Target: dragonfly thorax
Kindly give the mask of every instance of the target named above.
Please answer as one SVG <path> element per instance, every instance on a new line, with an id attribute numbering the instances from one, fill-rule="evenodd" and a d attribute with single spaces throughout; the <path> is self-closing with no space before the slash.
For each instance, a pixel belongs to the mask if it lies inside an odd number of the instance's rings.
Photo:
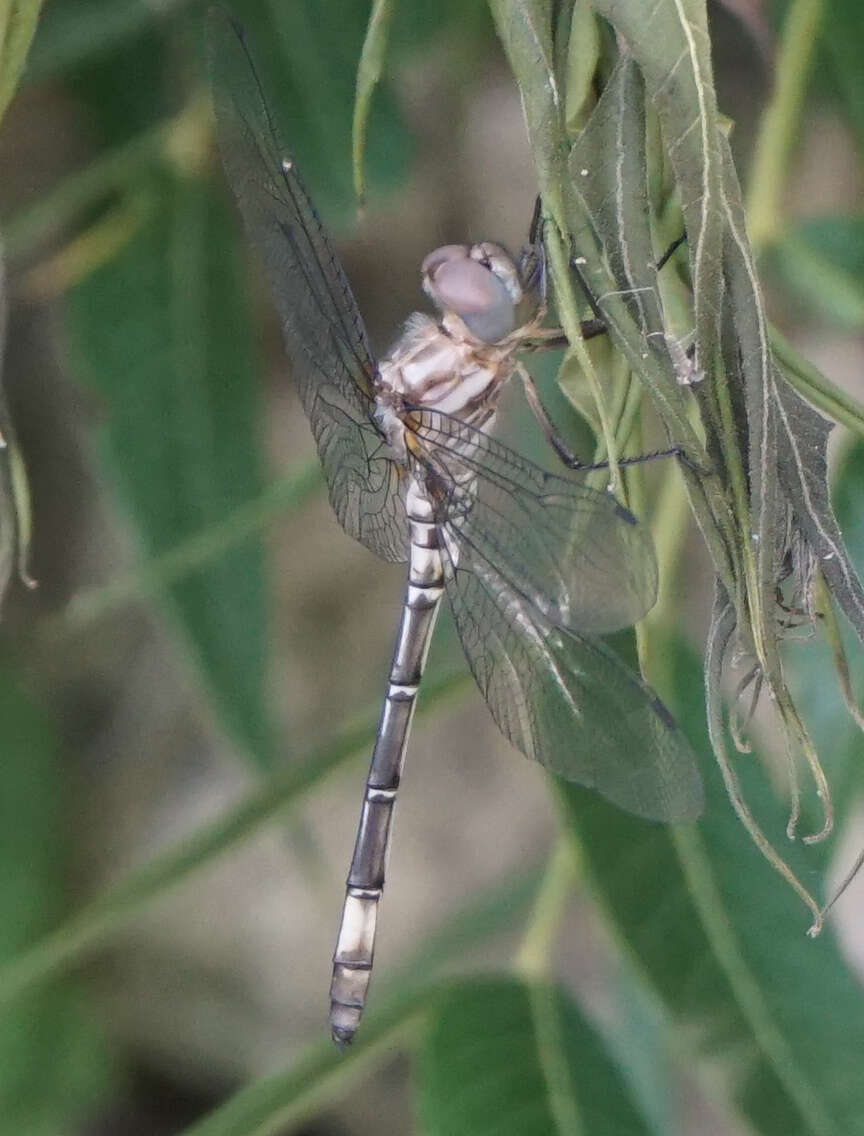
<path id="1" fill-rule="evenodd" d="M 416 313 L 408 321 L 401 336 L 388 358 L 381 363 L 379 375 L 379 404 L 392 405 L 395 392 L 406 405 L 437 410 L 477 426 L 485 425 L 494 413 L 500 386 L 510 378 L 512 349 L 486 349 L 463 336 L 445 319 L 440 325 L 428 316 Z"/>

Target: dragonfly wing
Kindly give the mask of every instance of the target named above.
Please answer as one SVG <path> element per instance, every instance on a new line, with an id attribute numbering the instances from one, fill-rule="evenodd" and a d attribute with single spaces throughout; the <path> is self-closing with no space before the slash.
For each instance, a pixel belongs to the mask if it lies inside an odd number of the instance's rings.
<path id="1" fill-rule="evenodd" d="M 609 493 L 595 490 L 575 478 L 549 474 L 493 439 L 455 418 L 433 411 L 413 411 L 410 421 L 442 483 L 444 496 L 440 513 L 453 539 L 476 559 L 488 561 L 513 591 L 532 604 L 552 624 L 578 633 L 603 634 L 633 625 L 655 604 L 657 591 L 657 565 L 649 531 Z"/>
<path id="2" fill-rule="evenodd" d="M 499 728 L 516 748 L 561 777 L 595 789 L 614 804 L 640 817 L 669 822 L 694 820 L 702 808 L 702 785 L 689 743 L 655 693 L 602 643 L 555 627 L 484 558 L 477 555 L 470 544 L 455 548 L 451 535 L 444 535 L 445 582 L 457 629 L 475 679 Z"/>
<path id="3" fill-rule="evenodd" d="M 241 27 L 219 9 L 211 12 L 207 31 L 221 158 L 250 237 L 264 261 L 298 391 L 312 427 L 334 510 L 347 532 L 386 560 L 406 560 L 408 551 L 407 528 L 402 495 L 402 468 L 393 461 L 373 417 L 376 367 L 361 318 L 343 270 L 273 120 Z"/>

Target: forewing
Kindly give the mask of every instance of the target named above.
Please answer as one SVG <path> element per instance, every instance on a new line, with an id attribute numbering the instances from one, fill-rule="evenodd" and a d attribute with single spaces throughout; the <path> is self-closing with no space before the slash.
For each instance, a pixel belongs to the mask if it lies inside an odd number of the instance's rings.
<path id="1" fill-rule="evenodd" d="M 334 510 L 347 532 L 386 560 L 405 560 L 408 552 L 407 527 L 401 490 L 401 468 L 391 460 L 385 441 L 372 416 L 376 368 L 363 323 L 346 278 L 268 108 L 242 29 L 225 12 L 214 10 L 208 22 L 209 56 L 222 161 L 249 235 L 263 259 L 282 326 L 285 345 L 297 387 L 314 434 Z"/>
<path id="2" fill-rule="evenodd" d="M 686 739 L 656 695 L 604 645 L 554 626 L 469 545 L 456 549 L 445 540 L 445 581 L 458 632 L 473 674 L 499 728 L 515 747 L 559 776 L 597 790 L 610 801 L 637 816 L 669 823 L 693 820 L 702 808 L 702 787 L 694 757 Z"/>
<path id="3" fill-rule="evenodd" d="M 610 493 L 596 491 L 578 480 L 551 475 L 479 431 L 437 411 L 415 411 L 410 418 L 435 470 L 441 475 L 442 497 L 437 519 L 459 546 L 468 549 L 473 560 L 488 562 L 513 591 L 532 604 L 551 624 L 577 632 L 600 634 L 631 626 L 655 604 L 657 589 L 657 566 L 650 534 Z"/>

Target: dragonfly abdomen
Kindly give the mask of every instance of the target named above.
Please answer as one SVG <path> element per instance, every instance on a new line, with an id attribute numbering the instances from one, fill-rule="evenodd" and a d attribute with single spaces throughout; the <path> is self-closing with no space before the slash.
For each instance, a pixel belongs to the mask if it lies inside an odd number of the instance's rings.
<path id="1" fill-rule="evenodd" d="M 384 887 L 394 808 L 419 687 L 443 590 L 443 568 L 431 501 L 415 481 L 407 493 L 406 507 L 411 541 L 408 585 L 386 694 L 365 791 L 358 833 L 347 883 L 345 901 L 334 955 L 331 988 L 331 1030 L 335 1041 L 342 1046 L 352 1041 L 364 1008 L 372 968 L 378 908 Z"/>

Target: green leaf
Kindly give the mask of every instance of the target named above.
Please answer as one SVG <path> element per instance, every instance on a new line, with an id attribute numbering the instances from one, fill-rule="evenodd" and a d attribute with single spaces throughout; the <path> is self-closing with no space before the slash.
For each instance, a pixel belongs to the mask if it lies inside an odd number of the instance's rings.
<path id="1" fill-rule="evenodd" d="M 588 0 L 576 0 L 572 7 L 566 70 L 565 97 L 565 122 L 568 133 L 572 136 L 582 127 L 590 111 L 594 97 L 594 76 L 600 57 L 600 39 L 596 17 Z"/>
<path id="2" fill-rule="evenodd" d="M 60 753 L 44 707 L 37 705 L 20 688 L 7 670 L 0 673 L 0 751 L 0 958 L 4 963 L 25 949 L 54 923 L 60 914 L 65 856 L 60 837 L 62 825 Z M 4 1135 L 50 1136 L 75 1130 L 107 1087 L 107 1055 L 84 1015 L 75 989 L 55 983 L 34 991 L 0 1016 L 0 1133 Z"/>
<path id="3" fill-rule="evenodd" d="M 156 557 L 220 521 L 260 493 L 258 377 L 252 347 L 235 226 L 216 195 L 200 182 L 168 180 L 152 185 L 151 210 L 136 236 L 114 259 L 76 289 L 70 298 L 70 335 L 75 346 L 80 377 L 103 399 L 107 417 L 99 437 L 104 474 L 120 494 L 147 554 Z M 269 761 L 269 731 L 264 692 L 267 651 L 267 613 L 261 541 L 249 541 L 169 589 L 173 609 L 226 726 L 240 744 L 260 762 Z"/>
<path id="4" fill-rule="evenodd" d="M 467 981 L 446 994 L 435 1014 L 418 1058 L 419 1113 L 424 1133 L 434 1136 L 537 1136 L 614 1133 L 618 1136 L 638 1136 L 649 1132 L 600 1038 L 562 990 L 540 983 L 530 985 L 502 978 Z"/>
<path id="5" fill-rule="evenodd" d="M 704 0 L 662 0 L 647 7 L 641 0 L 595 0 L 595 9 L 612 23 L 642 71 L 647 91 L 659 115 L 665 144 L 680 193 L 688 239 L 694 300 L 698 369 L 710 368 L 717 339 L 722 286 L 722 224 L 723 166 Z"/>
<path id="6" fill-rule="evenodd" d="M 490 5 L 498 34 L 504 46 L 522 95 L 525 118 L 544 206 L 563 229 L 564 205 L 561 189 L 566 183 L 566 161 L 567 155 L 563 116 L 564 112 L 563 97 L 555 67 L 555 54 L 551 26 L 552 6 L 548 0 L 491 0 Z"/>
<path id="7" fill-rule="evenodd" d="M 38 22 L 42 0 L 9 0 L 3 7 L 0 17 L 0 79 L 0 119 L 4 115 L 17 87 Z"/>
<path id="8" fill-rule="evenodd" d="M 323 216 L 346 211 L 355 203 L 352 173 L 352 120 L 357 72 L 367 30 L 368 4 L 345 4 L 338 0 L 294 0 L 289 4 L 273 4 L 268 0 L 242 0 L 232 5 L 232 14 L 245 26 L 251 50 L 283 136 L 302 169 L 305 180 Z M 384 80 L 376 91 L 375 113 L 369 125 L 366 159 L 372 188 L 379 190 L 392 186 L 404 175 L 409 143 L 388 82 Z"/>
<path id="9" fill-rule="evenodd" d="M 816 643 L 790 641 L 784 651 L 789 663 L 790 683 L 823 755 L 838 811 L 838 831 L 842 832 L 843 819 L 855 806 L 862 784 L 864 738 L 849 714 L 838 688 L 837 676 L 829 648 L 820 635 Z M 860 523 L 860 503 L 864 485 L 864 445 L 858 442 L 845 457 L 839 470 L 834 495 L 838 521 L 845 534 L 848 551 L 859 573 L 864 572 L 864 527 Z M 864 661 L 855 646 L 854 636 L 847 627 L 844 639 L 851 670 L 851 685 L 859 706 L 864 704 Z"/>
<path id="10" fill-rule="evenodd" d="M 827 6 L 828 10 L 822 24 L 822 45 L 830 63 L 824 70 L 838 90 L 842 107 L 850 124 L 857 134 L 860 148 L 864 149 L 864 77 L 861 66 L 861 46 L 864 41 L 864 10 L 858 0 L 829 0 Z"/>
<path id="11" fill-rule="evenodd" d="M 573 786 L 561 786 L 566 818 L 612 926 L 672 1015 L 679 1032 L 687 1030 L 688 1052 L 726 1070 L 730 1094 L 755 1131 L 782 1136 L 864 1132 L 864 1086 L 858 1065 L 864 1042 L 864 995 L 848 971 L 829 930 L 815 941 L 808 938 L 795 895 L 777 879 L 748 839 L 729 805 L 704 729 L 700 661 L 679 642 L 665 642 L 662 655 L 669 668 L 670 701 L 694 746 L 703 754 L 709 804 L 699 825 L 676 829 L 640 822 L 612 809 L 596 797 Z M 782 839 L 778 821 L 783 811 L 757 761 L 750 757 L 738 769 L 746 797 L 776 842 Z M 825 867 L 826 851 L 786 845 L 791 866 L 804 879 Z"/>
<path id="12" fill-rule="evenodd" d="M 818 560 L 819 568 L 835 600 L 857 631 L 860 641 L 864 644 L 864 589 L 851 561 L 830 503 L 827 479 L 827 445 L 831 424 L 809 406 L 782 378 L 778 377 L 776 384 L 776 405 L 780 412 L 781 444 L 778 448 L 778 469 L 781 482 L 791 502 L 796 522 Z"/>
<path id="13" fill-rule="evenodd" d="M 864 437 L 864 408 L 859 401 L 825 376 L 811 363 L 802 356 L 773 325 L 770 329 L 771 344 L 775 359 L 786 381 L 812 405 L 840 424 L 845 426 L 860 437 Z"/>
<path id="14" fill-rule="evenodd" d="M 73 3 L 49 4 L 36 36 L 27 72 L 28 81 L 40 81 L 74 70 L 127 48 L 137 39 L 153 29 L 165 17 L 161 6 L 155 6 L 144 0 L 77 0 Z"/>
<path id="15" fill-rule="evenodd" d="M 646 347 L 660 347 L 661 358 L 666 355 L 663 340 L 664 317 L 659 305 L 659 294 L 649 218 L 646 147 L 645 92 L 641 76 L 631 57 L 624 55 L 618 61 L 585 128 L 570 150 L 569 175 L 596 234 L 600 237 L 615 291 L 620 294 L 640 334 L 640 355 Z M 665 360 L 668 383 L 681 401 L 667 356 Z"/>
<path id="16" fill-rule="evenodd" d="M 380 81 L 386 55 L 390 28 L 395 8 L 395 0 L 374 0 L 358 66 L 352 137 L 353 166 L 355 191 L 361 206 L 365 198 L 365 177 L 364 168 L 366 140 L 373 93 Z"/>

